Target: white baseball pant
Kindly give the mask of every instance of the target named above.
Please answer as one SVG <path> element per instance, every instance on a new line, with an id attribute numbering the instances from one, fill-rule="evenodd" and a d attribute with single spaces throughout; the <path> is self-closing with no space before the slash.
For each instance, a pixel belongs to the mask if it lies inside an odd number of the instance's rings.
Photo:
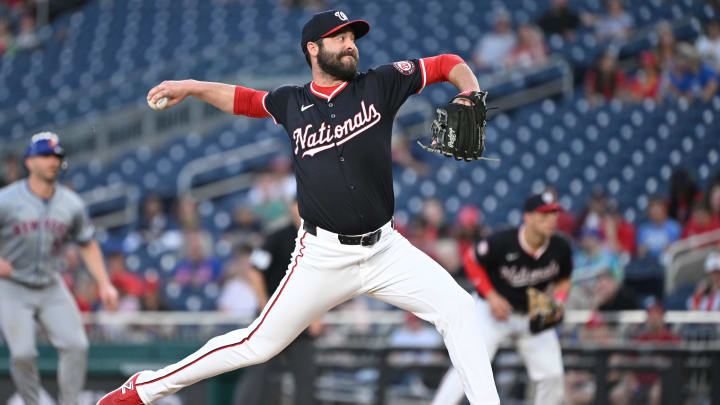
<path id="1" fill-rule="evenodd" d="M 529 320 L 527 315 L 512 314 L 507 321 L 499 321 L 492 315 L 489 304 L 483 299 L 476 296 L 475 299 L 481 323 L 485 332 L 482 336 L 490 359 L 494 358 L 500 342 L 512 338 L 516 340 L 518 352 L 523 359 L 530 378 L 536 385 L 535 398 L 535 405 L 561 405 L 564 393 L 563 367 L 560 344 L 555 331 L 550 329 L 534 335 L 529 331 Z M 463 389 L 459 372 L 451 367 L 444 377 L 431 405 L 454 405 L 459 404 L 463 397 Z"/>
<path id="2" fill-rule="evenodd" d="M 483 344 L 481 323 L 471 296 L 461 288 L 443 268 L 418 249 L 413 246 L 388 224 L 383 226 L 380 240 L 372 246 L 344 245 L 338 242 L 337 235 L 318 228 L 316 237 L 300 228 L 287 274 L 258 318 L 250 326 L 211 339 L 199 350 L 179 362 L 159 370 L 142 372 L 135 383 L 142 402 L 148 404 L 201 380 L 239 368 L 264 362 L 276 355 L 299 335 L 310 323 L 332 308 L 354 297 L 365 294 L 414 313 L 420 318 L 433 323 L 442 336 L 466 393 L 473 405 L 498 405 L 499 401 L 488 356 Z"/>

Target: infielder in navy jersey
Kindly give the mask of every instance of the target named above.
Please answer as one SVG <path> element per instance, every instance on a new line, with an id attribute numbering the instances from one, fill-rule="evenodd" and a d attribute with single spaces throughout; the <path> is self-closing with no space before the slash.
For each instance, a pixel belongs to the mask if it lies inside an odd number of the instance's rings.
<path id="1" fill-rule="evenodd" d="M 40 400 L 40 378 L 36 362 L 37 354 L 35 335 L 37 322 L 44 330 L 59 354 L 58 375 L 59 405 L 77 405 L 85 378 L 88 343 L 77 305 L 58 273 L 63 250 L 68 242 L 79 244 L 81 257 L 98 283 L 100 297 L 107 309 L 114 309 L 117 303 L 118 294 L 108 278 L 99 247 L 93 236 L 94 230 L 81 199 L 76 193 L 55 181 L 64 163 L 64 151 L 56 134 L 42 131 L 32 137 L 25 155 L 25 163 L 29 171 L 29 177 L 0 188 L 0 326 L 11 355 L 11 376 L 25 405 L 38 405 Z"/>
<path id="2" fill-rule="evenodd" d="M 555 330 L 551 328 L 535 333 L 530 331 L 528 314 L 529 302 L 527 288 L 531 288 L 550 293 L 561 309 L 556 315 L 559 321 L 562 316 L 562 304 L 566 301 L 570 287 L 570 278 L 573 266 L 571 247 L 564 237 L 556 234 L 558 217 L 561 207 L 551 192 L 545 192 L 527 197 L 524 206 L 524 222 L 522 226 L 497 232 L 478 242 L 474 249 L 469 250 L 464 260 L 465 271 L 479 293 L 476 299 L 480 318 L 485 332 L 481 338 L 492 359 L 500 343 L 513 339 L 517 344 L 517 350 L 523 359 L 531 381 L 536 384 L 535 405 L 560 405 L 563 400 L 563 366 L 559 341 Z M 444 378 L 433 401 L 432 405 L 454 405 L 460 403 L 463 396 L 463 387 L 457 371 L 451 368 Z"/>
<path id="3" fill-rule="evenodd" d="M 356 296 L 365 294 L 412 312 L 422 319 L 433 323 L 442 335 L 465 391 L 472 404 L 495 405 L 499 402 L 487 353 L 482 342 L 483 330 L 472 297 L 459 286 L 443 268 L 407 241 L 393 227 L 394 198 L 391 163 L 391 133 L 395 114 L 408 97 L 437 82 L 449 81 L 461 91 L 479 91 L 478 81 L 469 68 L 457 55 L 445 55 L 397 62 L 357 73 L 359 56 L 355 41 L 369 32 L 369 24 L 362 20 L 350 21 L 343 11 L 331 10 L 314 15 L 302 30 L 301 48 L 312 71 L 313 81 L 302 86 L 285 86 L 266 92 L 226 84 L 191 81 L 166 81 L 149 91 L 148 100 L 152 105 L 167 97 L 167 106 L 172 107 L 190 95 L 209 103 L 226 112 L 260 118 L 269 117 L 286 129 L 292 148 L 298 192 L 299 212 L 303 220 L 286 275 L 258 318 L 249 326 L 212 339 L 196 352 L 177 363 L 155 371 L 144 371 L 134 375 L 122 386 L 104 397 L 98 404 L 149 404 L 186 386 L 221 373 L 266 361 L 278 353 L 314 320 L 333 307 Z"/>

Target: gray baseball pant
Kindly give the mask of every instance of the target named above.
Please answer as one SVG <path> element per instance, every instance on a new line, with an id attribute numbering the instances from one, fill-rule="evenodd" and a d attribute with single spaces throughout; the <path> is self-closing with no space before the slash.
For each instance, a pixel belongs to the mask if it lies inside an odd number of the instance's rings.
<path id="1" fill-rule="evenodd" d="M 59 405 L 77 405 L 79 396 L 85 381 L 88 343 L 77 305 L 58 275 L 53 284 L 39 288 L 31 288 L 6 279 L 0 279 L 0 326 L 11 355 L 11 376 L 19 393 L 26 405 L 39 405 L 40 377 L 36 362 L 37 356 L 35 329 L 36 320 L 45 331 L 52 345 L 58 350 L 59 356 L 58 375 L 59 397 Z"/>

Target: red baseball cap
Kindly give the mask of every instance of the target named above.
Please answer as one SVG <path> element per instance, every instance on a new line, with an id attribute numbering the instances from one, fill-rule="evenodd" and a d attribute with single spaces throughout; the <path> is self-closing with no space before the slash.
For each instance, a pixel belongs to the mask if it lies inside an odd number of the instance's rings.
<path id="1" fill-rule="evenodd" d="M 543 213 L 564 210 L 560 204 L 556 199 L 553 193 L 546 191 L 545 192 L 528 196 L 525 201 L 523 208 L 523 212 L 538 212 Z"/>
<path id="2" fill-rule="evenodd" d="M 328 10 L 316 14 L 305 24 L 302 31 L 301 44 L 301 49 L 304 54 L 308 42 L 315 42 L 320 39 L 330 35 L 345 27 L 349 27 L 353 30 L 356 40 L 362 37 L 368 33 L 370 28 L 369 23 L 363 20 L 350 20 L 345 13 L 339 10 Z"/>

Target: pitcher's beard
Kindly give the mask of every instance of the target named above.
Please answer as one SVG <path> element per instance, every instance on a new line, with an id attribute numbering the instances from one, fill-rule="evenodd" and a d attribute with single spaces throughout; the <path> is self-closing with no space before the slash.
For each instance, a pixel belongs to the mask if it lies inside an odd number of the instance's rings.
<path id="1" fill-rule="evenodd" d="M 350 81 L 357 74 L 358 58 L 353 52 L 344 52 L 337 55 L 328 54 L 321 46 L 318 55 L 318 64 L 321 69 L 328 74 L 343 81 Z M 345 56 L 352 56 L 352 62 L 348 63 L 344 63 L 342 59 Z"/>

